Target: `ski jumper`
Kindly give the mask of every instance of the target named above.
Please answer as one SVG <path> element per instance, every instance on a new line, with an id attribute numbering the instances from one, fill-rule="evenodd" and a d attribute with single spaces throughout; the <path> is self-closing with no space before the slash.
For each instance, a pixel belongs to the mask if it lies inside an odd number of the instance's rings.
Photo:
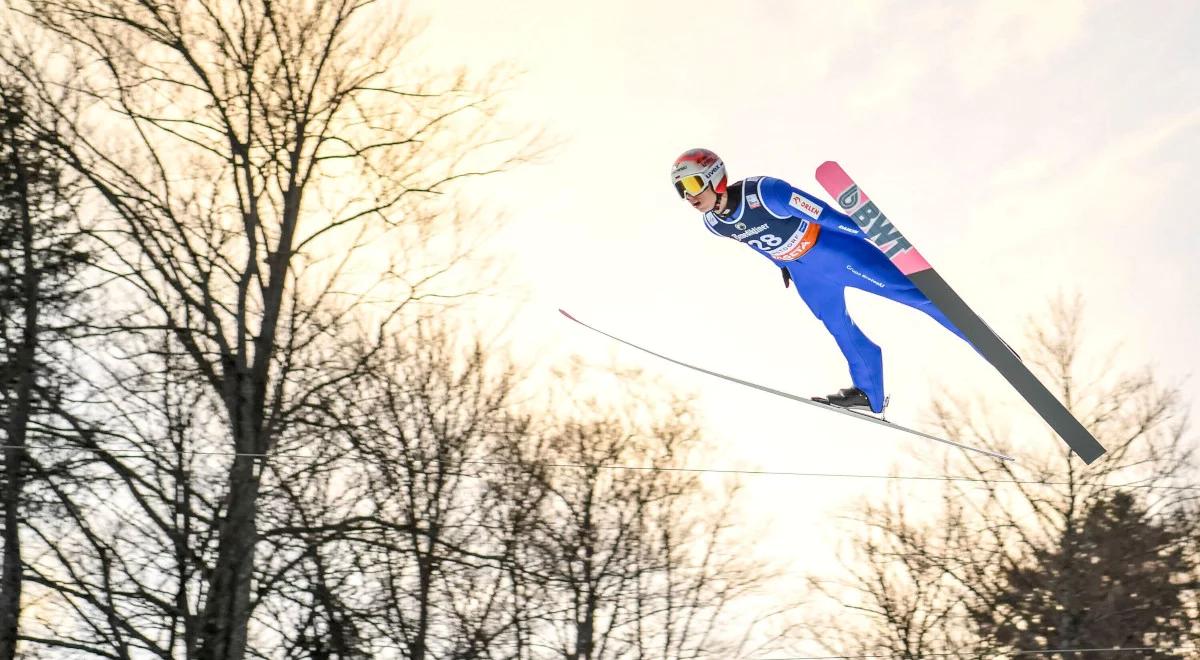
<path id="1" fill-rule="evenodd" d="M 851 218 L 782 180 L 769 177 L 751 177 L 729 186 L 728 215 L 723 216 L 711 211 L 704 214 L 705 225 L 715 234 L 744 243 L 789 273 L 799 295 L 831 334 L 847 361 L 853 385 L 867 394 L 874 412 L 881 413 L 885 399 L 881 349 L 865 335 L 849 316 L 845 300 L 845 287 L 852 287 L 873 293 L 922 311 L 953 333 L 970 343 L 945 315 L 863 234 Z"/>

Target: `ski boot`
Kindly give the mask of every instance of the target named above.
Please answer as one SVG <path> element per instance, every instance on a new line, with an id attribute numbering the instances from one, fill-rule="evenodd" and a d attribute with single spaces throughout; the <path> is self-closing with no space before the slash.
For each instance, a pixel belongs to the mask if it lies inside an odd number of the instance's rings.
<path id="1" fill-rule="evenodd" d="M 816 402 L 837 407 L 845 408 L 856 412 L 874 415 L 869 398 L 862 390 L 856 387 L 842 389 L 837 393 L 821 397 L 815 396 L 810 398 Z M 884 404 L 884 410 L 889 402 L 886 398 Z M 883 418 L 882 411 L 879 416 Z"/>

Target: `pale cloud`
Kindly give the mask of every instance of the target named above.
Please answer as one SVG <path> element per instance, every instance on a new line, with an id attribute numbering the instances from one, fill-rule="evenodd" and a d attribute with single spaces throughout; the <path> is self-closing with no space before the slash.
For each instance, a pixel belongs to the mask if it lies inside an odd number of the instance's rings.
<path id="1" fill-rule="evenodd" d="M 1197 139 L 1200 131 L 1200 110 L 1149 118 L 1139 130 L 1125 134 L 1106 144 L 1100 145 L 1082 162 L 1070 158 L 1068 153 L 1055 158 L 1053 151 L 1035 149 L 997 168 L 990 184 L 1005 198 L 1019 191 L 1036 191 L 1039 214 L 1051 214 L 1075 227 L 1085 222 L 1092 227 L 1122 222 L 1122 218 L 1138 209 L 1149 210 L 1167 199 L 1160 192 L 1167 180 L 1161 167 L 1161 150 L 1188 138 Z"/>
<path id="2" fill-rule="evenodd" d="M 871 14 L 860 17 L 863 21 L 848 33 L 856 54 L 869 67 L 848 104 L 853 110 L 869 112 L 891 110 L 922 103 L 922 96 L 944 92 L 953 84 L 971 93 L 1006 83 L 1007 76 L 1019 77 L 1024 70 L 1051 66 L 1054 57 L 1070 49 L 1086 35 L 1087 16 L 1100 4 L 1077 0 L 1058 0 L 1040 3 L 988 0 L 969 3 L 907 3 L 885 15 Z M 870 3 L 850 3 L 856 6 Z"/>
<path id="3" fill-rule="evenodd" d="M 970 11 L 962 20 L 949 25 L 947 31 L 950 36 L 944 55 L 960 83 L 970 90 L 984 87 L 1009 70 L 1045 66 L 1052 57 L 1071 48 L 1082 35 L 1089 11 L 1095 10 L 1101 3 L 1082 0 L 1051 0 L 1044 2 L 1016 2 L 1012 0 L 988 0 L 967 4 L 954 3 L 955 8 L 970 7 Z"/>
<path id="4" fill-rule="evenodd" d="M 878 65 L 868 79 L 858 86 L 849 100 L 848 106 L 857 112 L 868 113 L 894 112 L 897 103 L 911 100 L 930 73 L 933 56 L 931 51 L 904 44 L 889 48 L 887 57 Z"/>

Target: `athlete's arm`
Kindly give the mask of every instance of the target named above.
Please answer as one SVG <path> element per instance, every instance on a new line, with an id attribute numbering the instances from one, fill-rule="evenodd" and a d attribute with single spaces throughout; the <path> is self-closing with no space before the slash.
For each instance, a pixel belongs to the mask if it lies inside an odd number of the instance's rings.
<path id="1" fill-rule="evenodd" d="M 769 212 L 778 217 L 795 217 L 818 223 L 822 229 L 861 237 L 865 237 L 854 221 L 849 217 L 818 199 L 780 179 L 769 177 L 762 177 L 759 189 L 762 203 Z"/>

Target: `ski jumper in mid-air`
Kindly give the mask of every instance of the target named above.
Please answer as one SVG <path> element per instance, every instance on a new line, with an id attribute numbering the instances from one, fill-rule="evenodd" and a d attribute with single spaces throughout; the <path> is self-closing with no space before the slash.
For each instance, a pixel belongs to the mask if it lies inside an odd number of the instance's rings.
<path id="1" fill-rule="evenodd" d="M 851 218 L 782 180 L 769 177 L 753 177 L 729 184 L 722 159 L 707 149 L 691 149 L 675 160 L 671 179 L 679 195 L 702 213 L 705 224 L 713 234 L 742 242 L 770 260 L 781 269 L 785 287 L 794 282 L 797 292 L 833 337 L 847 361 L 853 386 L 813 400 L 841 407 L 881 413 L 886 405 L 881 349 L 863 333 L 847 313 L 845 287 L 852 287 L 870 292 L 920 310 L 965 341 L 965 336 L 862 232 Z"/>

